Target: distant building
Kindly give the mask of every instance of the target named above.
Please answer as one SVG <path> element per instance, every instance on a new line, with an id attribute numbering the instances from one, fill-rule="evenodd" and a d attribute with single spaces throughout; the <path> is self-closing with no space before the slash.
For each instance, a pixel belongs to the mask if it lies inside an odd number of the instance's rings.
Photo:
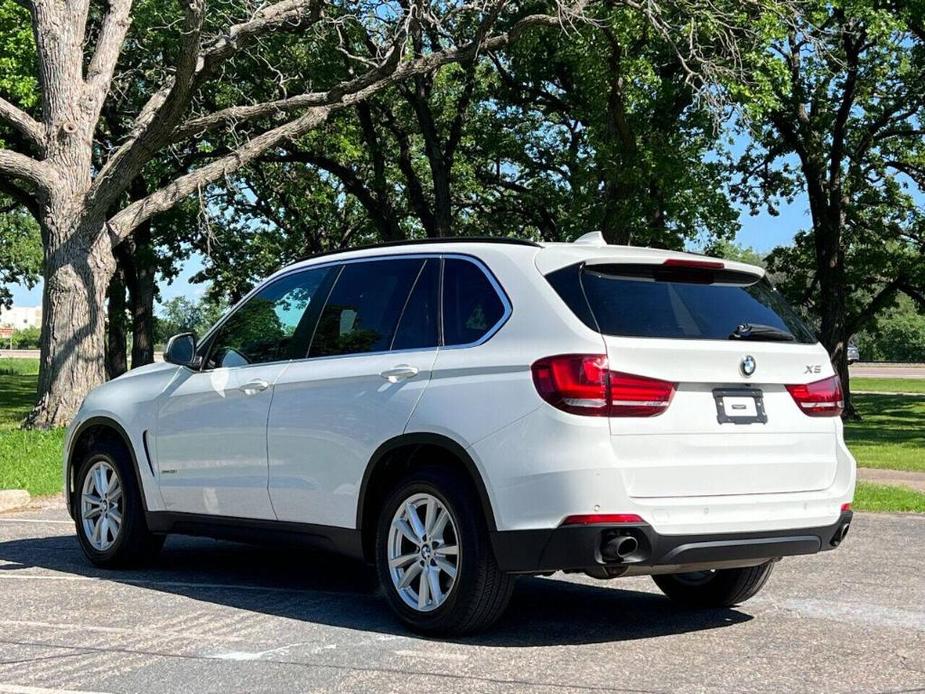
<path id="1" fill-rule="evenodd" d="M 12 327 L 16 329 L 35 328 L 40 328 L 42 319 L 42 311 L 41 307 L 13 307 L 7 310 L 0 305 L 0 327 Z"/>

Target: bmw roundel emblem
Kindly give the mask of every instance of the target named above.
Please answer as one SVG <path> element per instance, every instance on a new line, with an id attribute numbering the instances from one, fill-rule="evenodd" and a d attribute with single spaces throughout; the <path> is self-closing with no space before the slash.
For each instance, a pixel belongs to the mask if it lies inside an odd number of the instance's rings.
<path id="1" fill-rule="evenodd" d="M 745 376 L 751 376 L 755 372 L 757 364 L 753 356 L 747 355 L 741 359 L 741 370 Z"/>

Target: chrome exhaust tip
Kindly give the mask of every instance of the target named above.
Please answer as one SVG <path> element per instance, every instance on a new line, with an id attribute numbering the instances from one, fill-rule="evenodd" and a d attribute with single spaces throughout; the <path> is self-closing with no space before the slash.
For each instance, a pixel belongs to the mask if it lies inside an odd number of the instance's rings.
<path id="1" fill-rule="evenodd" d="M 601 552 L 603 559 L 610 561 L 621 561 L 625 560 L 636 552 L 639 547 L 639 543 L 635 537 L 628 535 L 619 535 L 607 541 L 603 546 Z"/>

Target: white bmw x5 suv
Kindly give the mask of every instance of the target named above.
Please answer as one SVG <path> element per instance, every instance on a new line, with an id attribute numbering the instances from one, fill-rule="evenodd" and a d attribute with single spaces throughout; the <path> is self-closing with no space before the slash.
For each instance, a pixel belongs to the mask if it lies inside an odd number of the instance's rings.
<path id="1" fill-rule="evenodd" d="M 856 466 L 842 439 L 840 386 L 824 349 L 755 266 L 680 253 L 605 245 L 597 234 L 568 245 L 508 240 L 458 240 L 382 246 L 319 256 L 281 270 L 257 287 L 198 342 L 188 333 L 171 339 L 164 362 L 137 369 L 94 390 L 84 401 L 65 442 L 65 470 L 69 507 L 84 552 L 95 565 L 116 566 L 151 558 L 170 532 L 262 542 L 300 542 L 375 563 L 387 600 L 407 626 L 426 633 L 464 633 L 487 627 L 504 611 L 517 575 L 580 571 L 600 579 L 648 574 L 671 599 L 691 605 L 726 606 L 754 596 L 779 558 L 833 549 L 845 537 L 851 518 Z"/>

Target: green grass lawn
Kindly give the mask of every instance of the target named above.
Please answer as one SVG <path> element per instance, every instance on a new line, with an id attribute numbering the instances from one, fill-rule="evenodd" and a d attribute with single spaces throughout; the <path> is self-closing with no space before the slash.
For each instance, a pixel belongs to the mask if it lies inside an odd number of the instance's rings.
<path id="1" fill-rule="evenodd" d="M 38 369 L 38 359 L 19 359 L 1 358 L 0 363 L 0 489 L 24 488 L 34 495 L 46 495 L 60 492 L 63 485 L 62 460 L 63 429 L 48 431 L 23 431 L 19 429 L 20 423 L 29 411 L 34 401 Z"/>
<path id="2" fill-rule="evenodd" d="M 854 399 L 863 421 L 859 423 L 848 423 L 845 427 L 846 440 L 859 465 L 865 467 L 925 472 L 925 396 L 858 394 Z"/>
<path id="3" fill-rule="evenodd" d="M 912 512 L 925 513 L 925 493 L 906 488 L 859 481 L 857 485 L 853 507 L 856 511 L 890 512 Z"/>
<path id="4" fill-rule="evenodd" d="M 59 492 L 62 487 L 61 454 L 64 431 L 21 431 L 18 426 L 33 404 L 38 368 L 37 359 L 0 359 L 0 488 L 24 488 L 34 495 L 45 495 Z M 864 422 L 846 425 L 846 439 L 860 466 L 902 470 L 925 471 L 925 392 L 923 396 L 857 395 L 856 402 Z M 856 510 L 925 512 L 925 495 L 906 489 L 860 482 L 854 505 Z M 899 384 L 888 388 L 880 385 L 869 389 L 911 392 L 923 381 L 889 379 L 855 379 L 855 389 L 862 390 L 870 382 Z"/>
<path id="5" fill-rule="evenodd" d="M 851 387 L 852 393 L 857 392 L 913 393 L 920 393 L 925 394 L 925 379 L 882 378 L 864 377 L 855 377 L 851 379 Z"/>

